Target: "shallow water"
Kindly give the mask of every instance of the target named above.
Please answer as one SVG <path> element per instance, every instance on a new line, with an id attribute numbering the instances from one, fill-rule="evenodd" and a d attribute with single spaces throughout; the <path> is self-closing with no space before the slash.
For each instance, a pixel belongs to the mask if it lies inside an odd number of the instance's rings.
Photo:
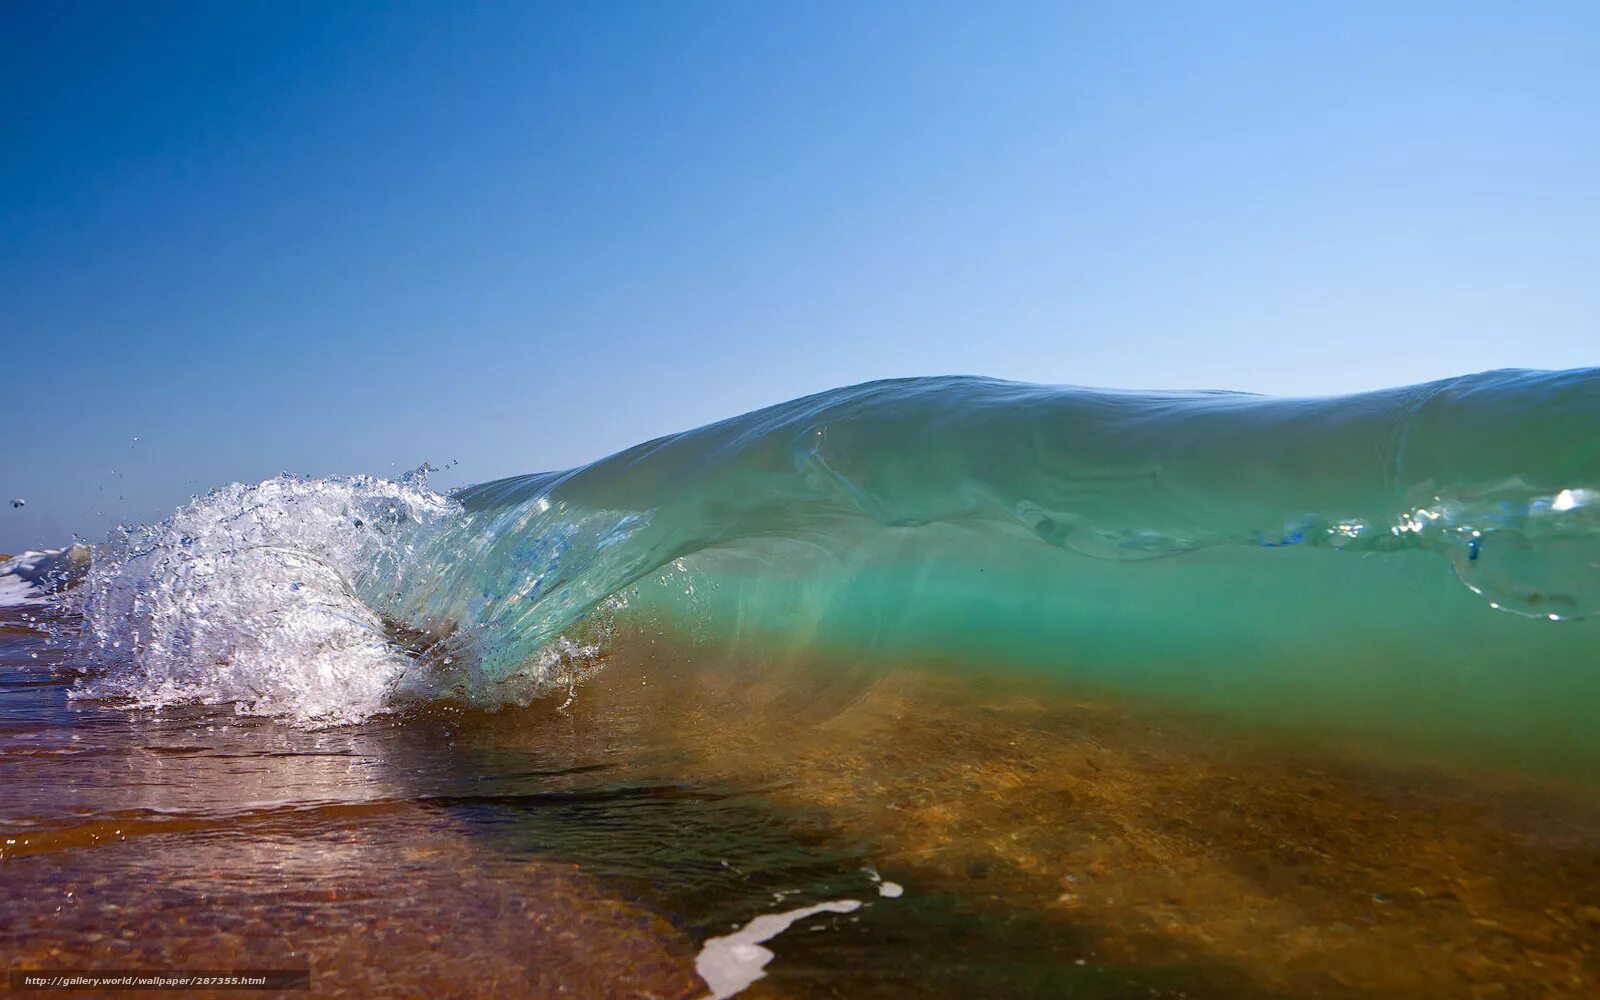
<path id="1" fill-rule="evenodd" d="M 936 665 L 903 664 L 892 670 L 788 666 L 758 671 L 637 638 L 619 643 L 605 669 L 576 691 L 496 714 L 442 705 L 354 725 L 313 730 L 210 706 L 139 711 L 65 697 L 71 677 L 35 633 L 0 632 L 0 815 L 5 829 L 0 944 L 16 968 L 311 968 L 315 994 L 426 993 L 444 995 L 705 995 L 694 961 L 705 943 L 763 916 L 840 899 L 863 903 L 854 913 L 818 912 L 766 943 L 776 956 L 746 996 L 1501 996 L 1592 995 L 1600 986 L 1600 814 L 1588 789 L 1574 783 L 1364 756 L 1361 749 L 1133 703 L 1087 699 L 1037 680 L 977 685 Z"/>

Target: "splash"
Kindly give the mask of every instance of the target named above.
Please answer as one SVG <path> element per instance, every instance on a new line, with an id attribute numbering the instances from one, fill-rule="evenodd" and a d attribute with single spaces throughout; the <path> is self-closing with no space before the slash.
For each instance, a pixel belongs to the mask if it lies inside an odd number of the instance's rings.
<path id="1" fill-rule="evenodd" d="M 126 529 L 98 551 L 86 583 L 74 593 L 86 623 L 80 646 L 95 669 L 79 690 L 82 696 L 124 698 L 145 707 L 191 702 L 234 703 L 242 712 L 287 715 L 310 721 L 353 721 L 368 717 L 400 693 L 410 664 L 362 593 L 376 587 L 406 586 L 409 550 L 417 537 L 450 516 L 453 505 L 418 482 L 392 482 L 362 477 L 316 480 L 282 476 L 253 486 L 229 485 L 197 498 L 160 524 Z"/>

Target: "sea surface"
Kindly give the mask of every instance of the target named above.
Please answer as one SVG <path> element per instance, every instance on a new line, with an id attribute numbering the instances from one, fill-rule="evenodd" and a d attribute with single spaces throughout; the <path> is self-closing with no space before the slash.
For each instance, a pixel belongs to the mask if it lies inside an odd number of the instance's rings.
<path id="1" fill-rule="evenodd" d="M 1283 399 L 1235 393 L 1133 393 L 955 378 L 893 380 L 834 390 L 643 444 L 591 465 L 436 493 L 422 470 L 399 479 L 291 477 L 218 487 L 155 525 L 126 525 L 91 546 L 28 554 L 0 565 L 0 946 L 11 970 L 309 969 L 313 995 L 768 997 L 1578 997 L 1600 992 L 1600 371 L 1502 371 L 1341 398 Z"/>

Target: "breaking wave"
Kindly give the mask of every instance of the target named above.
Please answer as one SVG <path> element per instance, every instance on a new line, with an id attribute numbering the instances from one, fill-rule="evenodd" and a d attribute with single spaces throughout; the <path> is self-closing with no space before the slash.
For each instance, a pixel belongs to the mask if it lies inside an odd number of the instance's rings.
<path id="1" fill-rule="evenodd" d="M 1342 398 L 1286 399 L 1227 392 L 1139 393 L 1030 385 L 963 377 L 890 380 L 825 392 L 652 441 L 578 469 L 518 477 L 438 495 L 423 478 L 281 478 L 212 490 L 158 525 L 127 529 L 98 551 L 86 583 L 76 591 L 90 668 L 81 693 L 146 703 L 230 702 L 247 711 L 334 722 L 359 719 L 410 700 L 450 697 L 485 705 L 525 700 L 597 667 L 616 625 L 769 656 L 938 657 L 974 670 L 1036 668 L 1113 684 L 1224 700 L 1295 677 L 1308 699 L 1331 686 L 1315 673 L 1357 661 L 1375 678 L 1400 672 L 1473 684 L 1474 697 L 1498 698 L 1484 672 L 1554 658 L 1594 665 L 1600 604 L 1600 369 L 1561 372 L 1495 372 Z M 1392 678 L 1373 698 L 1406 694 Z"/>

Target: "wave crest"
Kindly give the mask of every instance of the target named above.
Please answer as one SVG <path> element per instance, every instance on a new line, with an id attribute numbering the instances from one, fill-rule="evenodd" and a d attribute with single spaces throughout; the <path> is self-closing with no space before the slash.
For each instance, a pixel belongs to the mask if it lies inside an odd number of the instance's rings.
<path id="1" fill-rule="evenodd" d="M 421 534 L 453 517 L 454 505 L 418 480 L 395 482 L 366 477 L 311 479 L 284 475 L 255 485 L 232 484 L 198 497 L 160 524 L 124 529 L 97 551 L 87 580 L 75 594 L 85 621 L 80 643 L 91 668 L 77 693 L 82 696 L 123 698 L 147 707 L 189 702 L 234 703 L 242 712 L 291 716 L 305 721 L 338 722 L 361 720 L 380 710 L 403 685 L 412 661 L 398 649 L 367 597 L 375 587 L 405 586 L 411 549 Z"/>
<path id="2" fill-rule="evenodd" d="M 363 718 L 404 698 L 454 697 L 489 705 L 521 700 L 580 677 L 601 660 L 610 618 L 626 606 L 674 629 L 799 646 L 818 640 L 914 654 L 955 619 L 987 658 L 1059 661 L 1067 644 L 1137 665 L 1171 658 L 1183 633 L 1226 647 L 1235 637 L 1285 646 L 1342 619 L 1385 656 L 1453 657 L 1468 635 L 1509 644 L 1528 641 L 1473 621 L 1436 586 L 1447 565 L 1493 608 L 1536 619 L 1584 619 L 1600 610 L 1600 369 L 1571 372 L 1495 372 L 1402 389 L 1325 399 L 1278 399 L 1234 393 L 1126 393 L 959 378 L 895 380 L 833 390 L 650 442 L 578 469 L 518 477 L 439 496 L 420 478 L 277 479 L 215 490 L 156 526 L 126 530 L 97 560 L 82 595 L 88 650 L 100 666 L 81 691 L 153 704 L 232 701 L 243 710 L 335 721 Z M 1393 596 L 1377 607 L 1353 583 L 1355 553 L 1378 558 L 1366 575 Z M 1219 608 L 1202 594 L 1224 575 L 1257 606 Z M 1548 644 L 1563 651 L 1585 645 L 1576 637 Z"/>

